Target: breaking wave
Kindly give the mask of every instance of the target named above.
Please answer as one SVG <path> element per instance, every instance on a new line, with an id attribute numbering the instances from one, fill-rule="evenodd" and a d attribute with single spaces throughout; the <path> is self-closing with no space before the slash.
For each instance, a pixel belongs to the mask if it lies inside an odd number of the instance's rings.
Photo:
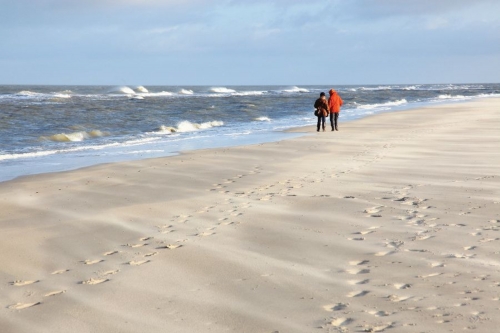
<path id="1" fill-rule="evenodd" d="M 110 90 L 109 93 L 113 93 L 130 94 L 135 94 L 136 92 L 132 89 L 126 86 L 118 86 L 120 87 L 115 87 Z"/>
<path id="2" fill-rule="evenodd" d="M 219 121 L 215 121 L 200 123 L 200 124 L 187 121 L 183 121 L 178 123 L 176 127 L 167 126 L 161 125 L 157 132 L 158 133 L 178 133 L 191 132 L 208 129 L 210 128 L 223 126 L 225 122 Z"/>
<path id="3" fill-rule="evenodd" d="M 101 137 L 109 135 L 109 133 L 98 130 L 93 130 L 88 132 L 84 131 L 80 131 L 71 133 L 62 133 L 56 134 L 49 136 L 42 136 L 41 139 L 44 140 L 48 140 L 58 142 L 80 142 L 92 138 Z"/>
<path id="4" fill-rule="evenodd" d="M 292 87 L 288 89 L 283 90 L 283 92 L 288 93 L 308 93 L 309 91 L 308 89 L 302 88 L 295 86 Z"/>
<path id="5" fill-rule="evenodd" d="M 179 94 L 184 95 L 192 95 L 194 94 L 193 90 L 183 89 L 182 88 L 179 92 Z"/>
<path id="6" fill-rule="evenodd" d="M 148 89 L 147 89 L 143 86 L 138 86 L 134 89 L 138 92 L 143 93 L 147 93 L 149 92 Z"/>
<path id="7" fill-rule="evenodd" d="M 268 117 L 263 116 L 261 117 L 255 118 L 256 121 L 270 121 L 272 120 Z"/>
<path id="8" fill-rule="evenodd" d="M 236 91 L 235 90 L 224 87 L 214 87 L 209 89 L 209 91 L 213 93 L 223 93 L 221 94 L 228 93 L 236 93 Z"/>
<path id="9" fill-rule="evenodd" d="M 368 104 L 362 105 L 357 106 L 357 109 L 368 110 L 379 108 L 388 108 L 390 107 L 403 105 L 408 103 L 406 99 L 402 99 L 400 100 L 383 103 Z"/>

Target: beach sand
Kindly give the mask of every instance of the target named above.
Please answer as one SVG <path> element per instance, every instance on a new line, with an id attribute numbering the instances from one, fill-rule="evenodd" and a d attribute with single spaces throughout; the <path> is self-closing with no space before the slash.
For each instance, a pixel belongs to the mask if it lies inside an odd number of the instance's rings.
<path id="1" fill-rule="evenodd" d="M 183 153 L 179 156 L 97 166 L 74 171 L 31 176 L 0 184 L 0 329 L 1 333 L 40 332 L 281 332 L 445 332 L 460 331 L 493 332 L 498 331 L 500 299 L 500 99 L 485 99 L 472 102 L 383 114 L 339 125 L 341 131 L 316 133 L 314 128 L 297 129 L 311 134 L 281 142 Z"/>

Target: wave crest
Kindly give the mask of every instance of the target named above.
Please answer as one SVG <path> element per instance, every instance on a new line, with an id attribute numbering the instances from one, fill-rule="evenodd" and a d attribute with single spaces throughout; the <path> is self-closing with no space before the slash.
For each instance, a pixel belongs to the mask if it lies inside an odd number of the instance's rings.
<path id="1" fill-rule="evenodd" d="M 40 139 L 58 142 L 80 142 L 85 140 L 91 138 L 101 137 L 109 135 L 109 133 L 98 130 L 93 130 L 88 132 L 84 131 L 79 131 L 71 133 L 62 133 L 56 134 L 49 136 L 44 136 Z"/>
<path id="2" fill-rule="evenodd" d="M 119 87 L 115 87 L 110 90 L 109 93 L 113 93 L 128 94 L 135 94 L 136 92 L 132 89 L 130 87 L 124 86 L 117 86 Z"/>
<path id="3" fill-rule="evenodd" d="M 212 87 L 214 88 L 210 88 L 210 92 L 217 93 L 233 93 L 237 92 L 235 90 L 224 87 Z"/>
<path id="4" fill-rule="evenodd" d="M 220 121 L 213 121 L 201 123 L 200 124 L 187 121 L 182 121 L 178 123 L 176 127 L 167 126 L 163 125 L 158 128 L 158 133 L 177 133 L 190 132 L 207 129 L 215 127 L 219 127 L 224 125 L 224 122 Z"/>
<path id="5" fill-rule="evenodd" d="M 134 89 L 138 92 L 143 93 L 147 93 L 149 92 L 148 89 L 147 89 L 143 86 L 138 86 Z"/>
<path id="6" fill-rule="evenodd" d="M 372 109 L 389 107 L 394 106 L 398 106 L 403 105 L 408 103 L 406 99 L 402 99 L 400 100 L 383 103 L 370 104 L 362 105 L 358 106 L 357 109 L 361 109 L 368 110 Z"/>
<path id="7" fill-rule="evenodd" d="M 268 122 L 272 120 L 268 117 L 263 116 L 261 117 L 255 118 L 256 121 L 268 121 Z"/>
<path id="8" fill-rule="evenodd" d="M 302 88 L 295 86 L 292 87 L 288 89 L 283 90 L 283 92 L 290 93 L 309 93 L 310 91 L 308 89 Z"/>

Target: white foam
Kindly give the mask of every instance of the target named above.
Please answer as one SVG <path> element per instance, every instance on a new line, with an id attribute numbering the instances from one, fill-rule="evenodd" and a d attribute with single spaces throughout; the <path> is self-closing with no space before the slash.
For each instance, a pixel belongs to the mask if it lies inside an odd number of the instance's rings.
<path id="1" fill-rule="evenodd" d="M 283 92 L 290 93 L 308 93 L 309 91 L 308 89 L 302 88 L 295 86 L 292 87 L 288 89 L 283 90 Z"/>
<path id="2" fill-rule="evenodd" d="M 394 106 L 398 106 L 403 105 L 408 103 L 406 99 L 403 99 L 399 100 L 390 102 L 382 103 L 371 104 L 361 105 L 357 107 L 357 109 L 368 110 L 380 108 L 387 109 Z"/>
<path id="3" fill-rule="evenodd" d="M 108 92 L 113 93 L 129 94 L 134 95 L 135 93 L 136 92 L 132 89 L 126 86 L 118 86 L 113 88 Z"/>
<path id="4" fill-rule="evenodd" d="M 212 87 L 214 88 L 210 88 L 210 92 L 222 94 L 230 93 L 234 93 L 236 92 L 235 90 L 224 87 Z"/>
<path id="5" fill-rule="evenodd" d="M 194 93 L 193 90 L 183 89 L 182 88 L 179 92 L 179 94 L 184 95 L 192 95 Z"/>
<path id="6" fill-rule="evenodd" d="M 21 96 L 25 96 L 29 97 L 34 96 L 39 96 L 43 94 L 35 92 L 29 91 L 21 91 L 16 94 L 16 95 Z"/>
<path id="7" fill-rule="evenodd" d="M 380 86 L 376 87 L 361 87 L 360 90 L 370 91 L 387 90 L 392 90 L 392 87 L 390 86 Z"/>
<path id="8" fill-rule="evenodd" d="M 237 92 L 230 94 L 233 96 L 255 96 L 262 95 L 268 91 L 246 91 L 244 92 Z"/>
<path id="9" fill-rule="evenodd" d="M 143 100 L 144 98 L 144 96 L 139 95 L 135 95 L 129 98 L 132 100 Z"/>
<path id="10" fill-rule="evenodd" d="M 71 98 L 71 95 L 62 93 L 57 93 L 52 96 L 55 98 Z"/>
<path id="11" fill-rule="evenodd" d="M 265 116 L 261 117 L 255 118 L 256 121 L 270 121 L 272 120 L 268 117 L 263 117 Z"/>
<path id="12" fill-rule="evenodd" d="M 462 95 L 455 95 L 455 96 L 447 94 L 448 95 L 440 95 L 439 94 L 438 99 L 468 99 L 468 98 Z"/>
<path id="13" fill-rule="evenodd" d="M 222 126 L 225 124 L 221 121 L 215 121 L 207 122 L 199 124 L 195 123 L 192 123 L 188 121 L 181 121 L 177 126 L 176 131 L 181 133 L 184 132 L 190 132 L 205 129 L 209 129 L 209 128 Z"/>
<path id="14" fill-rule="evenodd" d="M 39 139 L 48 140 L 58 142 L 80 142 L 90 138 L 102 137 L 110 134 L 99 130 L 93 130 L 88 132 L 83 131 L 79 131 L 71 133 L 61 133 L 49 136 L 43 136 Z"/>
<path id="15" fill-rule="evenodd" d="M 147 89 L 143 86 L 138 86 L 134 89 L 138 92 L 143 93 L 147 93 L 149 92 L 148 89 Z"/>
<path id="16" fill-rule="evenodd" d="M 150 97 L 156 97 L 173 96 L 174 94 L 174 93 L 166 91 L 160 91 L 162 92 L 158 92 L 152 93 L 153 92 L 146 93 L 142 93 L 141 96 Z"/>

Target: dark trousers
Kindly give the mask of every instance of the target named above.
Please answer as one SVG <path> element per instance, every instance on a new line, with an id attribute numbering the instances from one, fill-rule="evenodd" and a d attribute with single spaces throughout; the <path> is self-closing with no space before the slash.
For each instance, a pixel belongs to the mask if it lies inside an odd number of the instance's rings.
<path id="1" fill-rule="evenodd" d="M 339 113 L 335 113 L 333 112 L 331 113 L 330 114 L 330 119 L 332 130 L 334 129 L 338 129 L 338 119 Z"/>
<path id="2" fill-rule="evenodd" d="M 325 129 L 325 125 L 326 117 L 321 115 L 322 116 L 318 116 L 317 129 L 318 132 L 320 129 L 320 125 L 322 125 L 322 128 Z"/>

